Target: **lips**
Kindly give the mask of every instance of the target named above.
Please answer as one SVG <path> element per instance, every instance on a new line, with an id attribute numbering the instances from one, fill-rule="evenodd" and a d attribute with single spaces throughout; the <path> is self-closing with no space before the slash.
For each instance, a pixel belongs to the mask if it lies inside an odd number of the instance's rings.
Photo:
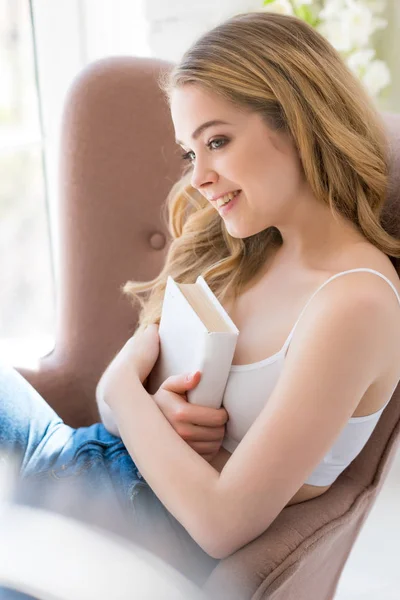
<path id="1" fill-rule="evenodd" d="M 213 199 L 213 200 L 216 204 L 218 208 L 222 206 L 230 201 L 239 194 L 241 190 L 237 190 L 229 192 L 228 192 Z"/>
<path id="2" fill-rule="evenodd" d="M 221 206 L 217 206 L 217 208 L 221 216 L 223 216 L 233 209 L 236 205 L 239 200 L 240 200 L 241 190 L 240 190 L 235 194 L 234 194 L 232 199 L 231 200 L 227 202 L 222 204 Z"/>

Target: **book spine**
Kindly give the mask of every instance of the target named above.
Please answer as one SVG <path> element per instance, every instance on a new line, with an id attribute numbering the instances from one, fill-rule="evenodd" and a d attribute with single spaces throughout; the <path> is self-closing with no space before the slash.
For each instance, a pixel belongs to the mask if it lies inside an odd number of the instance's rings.
<path id="1" fill-rule="evenodd" d="M 199 384 L 192 390 L 187 393 L 188 401 L 194 404 L 215 408 L 220 408 L 222 404 L 224 393 L 228 379 L 238 337 L 237 333 L 207 332 L 205 336 L 204 350 L 202 356 L 202 364 L 199 369 L 202 375 Z"/>

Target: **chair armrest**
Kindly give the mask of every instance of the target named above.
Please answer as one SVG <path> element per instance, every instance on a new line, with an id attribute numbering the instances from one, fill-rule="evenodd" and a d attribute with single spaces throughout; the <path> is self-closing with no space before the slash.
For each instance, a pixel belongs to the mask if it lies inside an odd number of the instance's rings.
<path id="1" fill-rule="evenodd" d="M 343 473 L 331 488 L 319 497 L 299 504 L 286 507 L 266 531 L 259 537 L 219 563 L 204 584 L 203 590 L 216 600 L 240 600 L 266 598 L 276 600 L 324 598 L 329 596 L 321 596 L 321 579 L 314 574 L 321 573 L 321 578 L 327 577 L 327 571 L 337 572 L 341 570 L 348 556 L 349 550 L 344 537 L 357 535 L 361 523 L 366 517 L 366 507 L 370 501 L 371 491 L 364 488 Z M 359 513 L 359 519 L 355 518 L 354 512 Z M 333 549 L 337 541 L 338 548 Z M 282 586 L 282 577 L 286 582 Z"/>
<path id="2" fill-rule="evenodd" d="M 82 370 L 66 367 L 64 360 L 59 361 L 51 354 L 40 361 L 39 369 L 16 368 L 21 374 L 39 393 L 65 422 L 73 427 L 87 426 L 100 420 L 95 399 L 95 389 L 97 381 L 97 376 L 82 376 Z"/>

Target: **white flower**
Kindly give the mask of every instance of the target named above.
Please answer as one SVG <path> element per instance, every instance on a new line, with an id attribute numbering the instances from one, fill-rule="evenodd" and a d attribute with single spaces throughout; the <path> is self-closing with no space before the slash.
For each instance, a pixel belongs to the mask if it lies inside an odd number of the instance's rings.
<path id="1" fill-rule="evenodd" d="M 345 10 L 348 6 L 348 0 L 326 0 L 324 5 L 322 9 L 319 14 L 320 18 L 323 20 L 328 20 L 332 18 L 336 19 L 340 19 L 340 16 L 343 10 Z"/>
<path id="2" fill-rule="evenodd" d="M 376 97 L 382 89 L 386 87 L 391 81 L 390 72 L 385 62 L 381 60 L 373 60 L 367 68 L 365 73 L 361 80 L 369 92 L 373 97 Z"/>
<path id="3" fill-rule="evenodd" d="M 322 10 L 323 20 L 320 26 L 320 32 L 327 37 L 334 47 L 341 51 L 349 51 L 355 48 L 363 47 L 367 45 L 370 37 L 374 30 L 373 15 L 367 6 L 354 0 L 345 0 L 346 7 L 334 15 Z M 328 9 L 333 4 L 326 4 Z M 336 4 L 338 0 L 334 0 Z"/>
<path id="4" fill-rule="evenodd" d="M 349 37 L 351 37 L 353 47 L 361 47 L 368 44 L 369 39 L 374 29 L 373 24 L 373 16 L 369 8 L 360 2 L 351 2 L 349 5 L 348 12 L 343 15 L 345 24 L 349 31 Z"/>
<path id="5" fill-rule="evenodd" d="M 375 50 L 371 48 L 363 48 L 352 53 L 347 57 L 346 62 L 349 67 L 357 77 L 361 77 L 365 72 L 375 55 Z"/>
<path id="6" fill-rule="evenodd" d="M 293 7 L 289 0 L 273 0 L 275 1 L 263 7 L 263 11 L 269 12 L 273 12 L 281 14 L 290 15 L 294 15 Z"/>
<path id="7" fill-rule="evenodd" d="M 336 49 L 341 52 L 349 52 L 352 48 L 352 40 L 349 34 L 349 28 L 345 26 L 345 24 L 339 21 L 335 20 L 333 21 L 324 21 L 319 25 L 318 30 L 332 45 Z"/>

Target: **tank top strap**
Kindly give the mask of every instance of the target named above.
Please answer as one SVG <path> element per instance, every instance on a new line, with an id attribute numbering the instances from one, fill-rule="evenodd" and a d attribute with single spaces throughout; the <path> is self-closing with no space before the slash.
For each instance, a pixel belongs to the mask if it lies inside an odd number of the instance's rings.
<path id="1" fill-rule="evenodd" d="M 349 273 L 360 272 L 370 272 L 377 275 L 386 281 L 392 288 L 400 304 L 400 296 L 392 282 L 385 276 L 379 272 L 375 270 L 368 268 L 357 268 L 355 269 L 347 270 L 336 274 L 326 280 L 311 296 L 302 310 L 285 343 L 281 351 L 285 356 L 291 340 L 295 330 L 303 314 L 313 299 L 319 291 L 325 287 L 328 283 L 337 278 L 341 276 Z"/>

